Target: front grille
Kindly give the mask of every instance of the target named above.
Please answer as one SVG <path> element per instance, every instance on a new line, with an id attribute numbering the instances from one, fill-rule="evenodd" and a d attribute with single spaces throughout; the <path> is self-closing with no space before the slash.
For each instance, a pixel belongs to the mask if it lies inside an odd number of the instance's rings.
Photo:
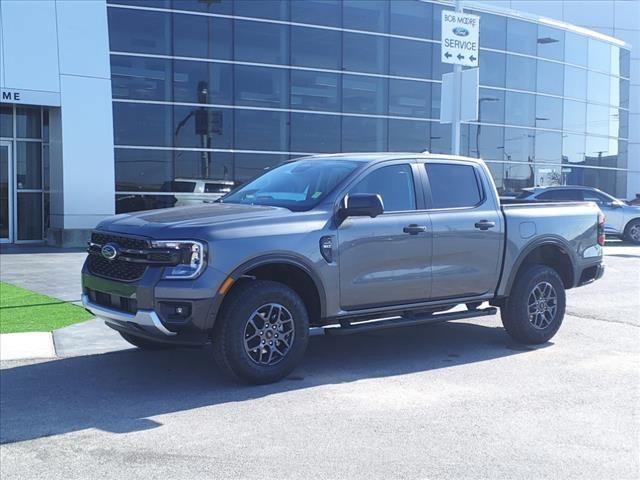
<path id="1" fill-rule="evenodd" d="M 125 281 L 135 281 L 142 277 L 146 270 L 147 265 L 143 263 L 135 263 L 116 259 L 114 260 L 109 260 L 97 255 L 91 254 L 89 257 L 89 269 L 93 274 L 111 279 Z"/>
<path id="2" fill-rule="evenodd" d="M 137 314 L 137 300 L 135 299 L 107 293 L 91 289 L 86 289 L 87 294 L 90 298 L 91 302 L 108 308 L 112 308 L 132 314 Z"/>
<path id="3" fill-rule="evenodd" d="M 100 245 L 104 245 L 108 243 L 116 243 L 120 248 L 137 249 L 141 249 L 148 248 L 150 245 L 149 241 L 142 239 L 101 232 L 93 232 L 91 238 L 91 242 Z"/>

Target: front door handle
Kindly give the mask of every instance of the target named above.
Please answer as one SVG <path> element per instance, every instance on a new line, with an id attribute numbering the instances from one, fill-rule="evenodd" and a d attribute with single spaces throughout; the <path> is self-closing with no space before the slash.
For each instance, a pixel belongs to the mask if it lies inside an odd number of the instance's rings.
<path id="1" fill-rule="evenodd" d="M 419 233 L 426 232 L 428 227 L 424 226 L 420 226 L 416 224 L 411 224 L 403 228 L 403 232 L 412 235 L 416 235 Z"/>
<path id="2" fill-rule="evenodd" d="M 495 227 L 495 222 L 490 221 L 486 220 L 482 220 L 476 223 L 475 224 L 475 228 L 477 229 L 484 230 L 482 231 Z"/>

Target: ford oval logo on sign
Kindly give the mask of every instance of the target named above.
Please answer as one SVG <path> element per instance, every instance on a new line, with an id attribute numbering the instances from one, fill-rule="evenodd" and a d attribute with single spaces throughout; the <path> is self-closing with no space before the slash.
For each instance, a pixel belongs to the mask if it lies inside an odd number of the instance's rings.
<path id="1" fill-rule="evenodd" d="M 118 255 L 118 247 L 113 244 L 109 243 L 104 245 L 101 249 L 101 255 L 105 258 L 109 260 L 114 260 Z"/>
<path id="2" fill-rule="evenodd" d="M 463 37 L 465 37 L 469 35 L 469 31 L 466 28 L 462 27 L 456 27 L 453 29 L 453 33 L 458 36 Z"/>

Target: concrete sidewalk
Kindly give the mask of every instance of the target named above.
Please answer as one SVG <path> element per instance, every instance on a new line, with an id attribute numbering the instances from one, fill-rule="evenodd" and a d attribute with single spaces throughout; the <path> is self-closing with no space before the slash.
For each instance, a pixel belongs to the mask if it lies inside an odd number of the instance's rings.
<path id="1" fill-rule="evenodd" d="M 26 333 L 14 333 L 0 334 L 0 361 L 11 360 L 54 358 L 56 354 L 53 341 L 53 335 L 49 332 L 30 332 Z"/>

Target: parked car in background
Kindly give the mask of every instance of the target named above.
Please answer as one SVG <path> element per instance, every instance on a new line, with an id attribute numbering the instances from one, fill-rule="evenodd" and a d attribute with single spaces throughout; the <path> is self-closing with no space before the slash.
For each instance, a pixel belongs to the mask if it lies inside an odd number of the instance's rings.
<path id="1" fill-rule="evenodd" d="M 310 327 L 326 327 L 325 333 L 338 335 L 496 314 L 499 306 L 506 331 L 517 341 L 527 344 L 541 344 L 552 338 L 561 326 L 565 308 L 565 291 L 597 280 L 603 273 L 604 218 L 593 203 L 501 204 L 488 167 L 480 160 L 461 157 L 408 153 L 404 154 L 350 154 L 319 156 L 283 163 L 212 204 L 120 215 L 102 221 L 93 233 L 82 275 L 84 305 L 132 344 L 145 349 L 212 343 L 215 359 L 225 373 L 249 382 L 264 383 L 281 379 L 297 365 L 307 347 Z M 488 301 L 492 307 L 479 308 Z"/>
<path id="2" fill-rule="evenodd" d="M 165 182 L 160 190 L 168 192 L 174 192 L 173 197 L 175 197 L 175 207 L 192 205 L 196 205 L 204 203 L 211 203 L 230 192 L 234 186 L 234 182 L 229 180 L 203 179 L 176 178 L 176 180 Z"/>
<path id="3" fill-rule="evenodd" d="M 605 231 L 607 235 L 620 237 L 634 244 L 640 244 L 640 205 L 631 205 L 595 188 L 580 186 L 553 186 L 549 187 L 526 188 L 517 198 L 518 200 L 563 202 L 568 201 L 594 201 L 605 215 Z"/>

